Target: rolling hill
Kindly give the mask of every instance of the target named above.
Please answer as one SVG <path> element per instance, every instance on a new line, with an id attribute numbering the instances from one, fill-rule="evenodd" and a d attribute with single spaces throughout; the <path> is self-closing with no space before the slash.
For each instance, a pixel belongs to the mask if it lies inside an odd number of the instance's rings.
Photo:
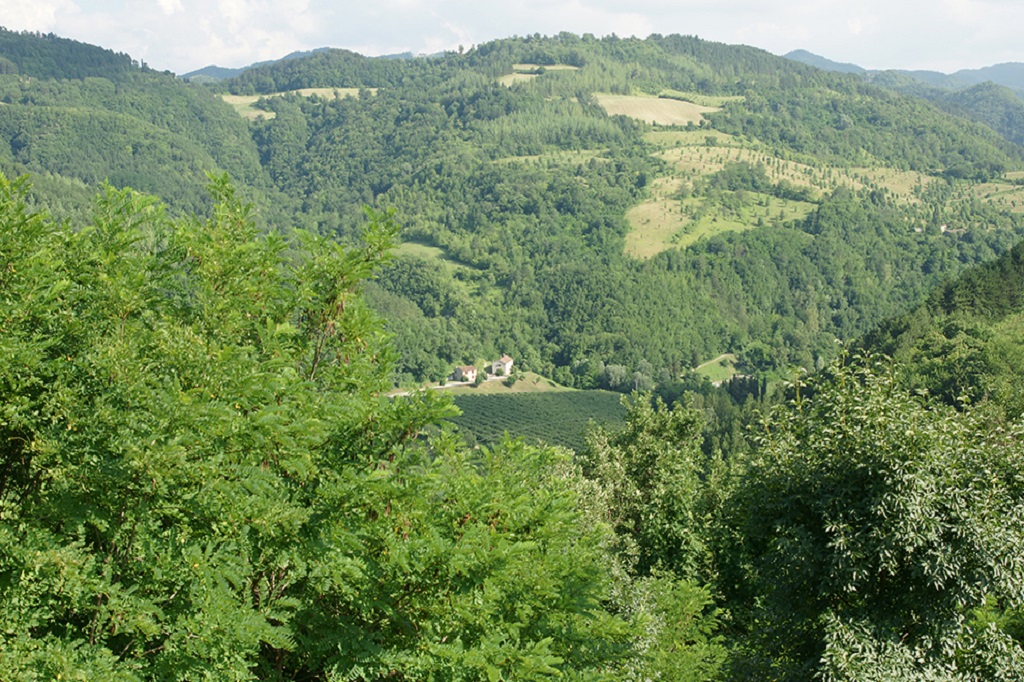
<path id="1" fill-rule="evenodd" d="M 89 189 L 104 179 L 159 195 L 177 212 L 205 207 L 205 171 L 227 171 L 255 206 L 262 226 L 286 231 L 297 225 L 348 243 L 357 239 L 366 219 L 363 206 L 394 210 L 407 240 L 421 248 L 402 251 L 366 294 L 384 318 L 400 355 L 395 381 L 410 384 L 447 375 L 453 365 L 508 352 L 522 365 L 571 386 L 616 388 L 672 382 L 710 358 L 732 352 L 749 371 L 771 374 L 824 364 L 835 352 L 834 338 L 852 339 L 923 300 L 929 289 L 963 270 L 1007 251 L 1023 232 L 1024 196 L 1014 173 L 1024 167 L 1024 151 L 983 126 L 950 114 L 935 104 L 870 84 L 856 75 L 829 73 L 757 50 L 681 36 L 622 39 L 564 35 L 495 40 L 468 51 L 417 59 L 380 59 L 334 48 L 258 66 L 208 87 L 156 73 L 103 49 L 29 35 L 9 34 L 9 57 L 20 73 L 0 76 L 0 168 L 36 175 L 35 200 L 61 214 L 86 213 Z M 71 48 L 111 70 L 106 76 L 53 71 Z M 246 118 L 223 99 L 246 96 Z"/>

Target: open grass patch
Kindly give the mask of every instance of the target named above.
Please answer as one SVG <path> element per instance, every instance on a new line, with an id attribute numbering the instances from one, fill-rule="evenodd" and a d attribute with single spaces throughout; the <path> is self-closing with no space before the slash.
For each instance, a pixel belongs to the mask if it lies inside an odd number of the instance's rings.
<path id="1" fill-rule="evenodd" d="M 889 168 L 853 168 L 848 171 L 849 175 L 858 180 L 860 186 L 868 186 L 873 185 L 886 189 L 899 201 L 906 203 L 918 203 L 917 187 L 925 187 L 937 180 L 937 178 L 915 171 L 905 171 Z"/>
<path id="2" fill-rule="evenodd" d="M 735 354 L 727 353 L 699 365 L 694 371 L 698 374 L 707 378 L 712 382 L 718 384 L 731 378 L 739 372 L 736 367 L 737 357 Z"/>
<path id="3" fill-rule="evenodd" d="M 422 259 L 439 261 L 445 265 L 474 272 L 480 272 L 479 268 L 450 256 L 443 248 L 414 241 L 404 241 L 392 249 L 393 254 L 399 256 L 409 256 Z"/>
<path id="4" fill-rule="evenodd" d="M 983 201 L 994 204 L 1005 210 L 1019 213 L 1024 211 L 1024 187 L 1006 182 L 991 182 L 975 185 L 973 188 L 974 196 Z"/>
<path id="5" fill-rule="evenodd" d="M 557 383 L 552 380 L 532 372 L 517 372 L 516 379 L 512 386 L 508 386 L 505 379 L 488 380 L 479 386 L 457 386 L 447 390 L 454 395 L 502 395 L 524 393 L 537 393 L 570 392 L 576 390 Z"/>
<path id="6" fill-rule="evenodd" d="M 471 443 L 492 444 L 500 441 L 506 432 L 513 437 L 520 437 L 530 443 L 543 443 L 577 449 L 583 447 L 585 435 L 592 422 L 604 425 L 612 429 L 619 428 L 624 424 L 625 413 L 620 394 L 606 391 L 565 391 L 555 392 L 480 395 L 462 394 L 455 395 L 455 403 L 463 413 L 451 420 Z"/>
<path id="7" fill-rule="evenodd" d="M 647 142 L 662 149 L 667 149 L 677 147 L 703 147 L 708 146 L 708 139 L 711 138 L 716 146 L 728 147 L 741 146 L 742 143 L 740 139 L 732 135 L 709 129 L 698 129 L 696 130 L 655 130 L 646 132 L 643 137 Z"/>
<path id="8" fill-rule="evenodd" d="M 268 94 L 254 95 L 238 95 L 224 94 L 220 97 L 228 104 L 232 106 L 239 115 L 250 120 L 261 118 L 271 119 L 276 116 L 275 112 L 265 111 L 254 106 L 260 99 L 293 94 L 304 97 L 318 96 L 327 99 L 338 99 L 358 96 L 360 88 L 304 88 Z M 376 94 L 377 88 L 367 88 L 372 94 Z"/>
<path id="9" fill-rule="evenodd" d="M 513 65 L 513 71 L 519 73 L 533 73 L 541 70 L 546 71 L 578 71 L 579 67 L 566 64 L 560 64 L 546 65 L 530 63 L 517 63 Z"/>
<path id="10" fill-rule="evenodd" d="M 741 231 L 774 224 L 781 224 L 805 218 L 815 207 L 813 203 L 780 199 L 769 195 L 751 192 L 733 192 L 682 199 L 675 196 L 684 183 L 679 178 L 659 178 L 652 183 L 650 198 L 627 211 L 626 218 L 631 228 L 625 239 L 624 253 L 635 258 L 647 259 L 667 249 L 686 247 L 702 238 L 729 231 Z"/>
<path id="11" fill-rule="evenodd" d="M 649 96 L 622 95 L 603 93 L 594 93 L 594 97 L 608 115 L 622 115 L 656 125 L 685 125 L 689 123 L 698 124 L 703 120 L 704 114 L 716 112 L 720 108 L 704 106 L 685 101 Z"/>
<path id="12" fill-rule="evenodd" d="M 538 74 L 518 73 L 502 75 L 498 80 L 499 84 L 509 87 L 517 83 L 528 82 L 538 77 Z"/>

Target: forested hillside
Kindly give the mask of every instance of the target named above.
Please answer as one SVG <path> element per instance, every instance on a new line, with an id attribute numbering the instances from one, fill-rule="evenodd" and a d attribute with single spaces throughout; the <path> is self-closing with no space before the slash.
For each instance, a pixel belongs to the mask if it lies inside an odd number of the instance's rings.
<path id="1" fill-rule="evenodd" d="M 818 367 L 834 356 L 834 338 L 851 339 L 914 304 L 943 279 L 1004 252 L 1020 236 L 1023 201 L 1002 174 L 1021 165 L 1022 151 L 984 128 L 953 118 L 920 100 L 872 87 L 851 76 L 826 73 L 756 50 L 677 36 L 654 36 L 644 40 L 565 35 L 496 41 L 463 53 L 408 60 L 371 59 L 343 50 L 326 50 L 253 68 L 219 86 L 237 98 L 249 93 L 258 116 L 247 123 L 212 91 L 124 61 L 124 72 L 54 73 L 66 50 L 80 50 L 83 62 L 123 63 L 119 55 L 60 39 L 5 33 L 18 73 L 0 76 L 0 161 L 8 173 L 32 172 L 39 202 L 62 216 L 83 215 L 93 187 L 101 180 L 153 192 L 179 211 L 205 210 L 205 171 L 227 171 L 260 208 L 263 225 L 300 224 L 345 242 L 359 233 L 365 205 L 394 209 L 408 244 L 367 296 L 386 319 L 400 355 L 395 382 L 404 383 L 443 378 L 453 365 L 509 353 L 523 366 L 575 386 L 614 386 L 619 366 L 649 382 L 669 380 L 725 351 L 741 355 L 749 372 L 785 373 L 787 367 Z M 675 106 L 689 122 L 667 127 L 642 120 L 652 101 Z M 608 115 L 609 96 L 629 115 Z"/>
<path id="2" fill-rule="evenodd" d="M 986 130 L 946 116 L 926 103 L 786 62 L 759 51 L 676 37 L 600 41 L 563 34 L 553 39 L 508 40 L 481 46 L 467 54 L 400 62 L 367 60 L 343 51 L 321 53 L 310 59 L 255 68 L 226 86 L 234 92 L 334 86 L 364 89 L 361 96 L 327 100 L 281 97 L 263 100 L 269 116 L 253 125 L 264 165 L 281 191 L 298 196 L 324 232 L 345 235 L 356 229 L 362 203 L 392 206 L 406 225 L 405 238 L 434 249 L 409 249 L 370 298 L 387 316 L 403 358 L 401 380 L 439 378 L 455 364 L 508 351 L 532 368 L 581 387 L 603 382 L 598 363 L 671 376 L 721 352 L 770 347 L 768 369 L 819 364 L 832 356 L 834 338 L 852 338 L 918 298 L 945 277 L 1005 250 L 1019 236 L 1019 217 L 976 202 L 972 186 L 1020 163 L 1021 153 Z M 715 231 L 683 251 L 665 243 L 661 254 L 643 262 L 623 255 L 624 242 L 643 231 L 627 214 L 668 182 L 677 189 L 665 197 L 681 215 L 700 194 L 694 213 L 720 224 L 740 222 L 741 229 Z M 654 139 L 649 125 L 621 116 L 608 118 L 595 92 L 669 96 L 725 106 L 688 127 L 698 132 Z M 916 188 L 889 186 L 869 179 L 882 167 L 915 174 Z M 715 144 L 723 161 L 690 165 L 672 155 Z M 738 177 L 728 158 L 766 166 L 757 188 Z M 773 201 L 782 212 L 764 211 L 757 230 L 742 215 Z M 787 213 L 790 199 L 810 199 L 809 209 Z M 689 242 L 684 221 L 672 237 Z M 953 234 L 934 233 L 942 224 L 957 226 Z"/>
<path id="3" fill-rule="evenodd" d="M 97 199 L 90 224 L 61 225 L 27 207 L 23 187 L 0 177 L 0 406 L 0 617 L 0 669 L 6 679 L 203 680 L 712 680 L 1017 679 L 1024 668 L 1023 619 L 1024 433 L 979 411 L 958 412 L 906 393 L 891 365 L 878 359 L 834 364 L 810 385 L 796 386 L 793 403 L 765 417 L 755 451 L 705 454 L 701 447 L 702 410 L 633 399 L 623 431 L 594 431 L 578 456 L 518 442 L 471 450 L 437 424 L 451 409 L 432 392 L 384 400 L 392 353 L 359 292 L 382 266 L 397 229 L 386 216 L 374 215 L 356 248 L 307 233 L 260 233 L 224 177 L 211 184 L 217 204 L 210 219 L 172 218 L 151 198 L 107 187 Z"/>
<path id="4" fill-rule="evenodd" d="M 1024 247 L 1019 245 L 999 259 L 970 271 L 963 277 L 934 290 L 923 304 L 909 312 L 886 321 L 866 336 L 860 345 L 873 351 L 886 353 L 908 367 L 905 379 L 907 388 L 926 392 L 951 405 L 983 404 L 1012 421 L 1024 415 L 1024 260 Z"/>
<path id="5" fill-rule="evenodd" d="M 1020 680 L 1024 669 L 1024 403 L 1022 389 L 1024 149 L 924 100 L 748 49 L 677 36 L 626 39 L 568 35 L 506 39 L 431 58 L 383 61 L 336 49 L 257 67 L 218 85 L 188 84 L 108 51 L 50 36 L 2 32 L 0 72 L 0 629 L 2 679 L 427 681 L 540 680 Z M 502 355 L 561 384 L 636 393 L 615 411 L 606 393 L 471 396 L 463 416 L 491 425 L 474 446 L 455 431 L 453 402 L 440 391 L 396 391 Z M 579 406 L 589 400 L 618 424 L 550 434 L 550 418 L 517 442 L 496 434 L 519 409 L 583 421 Z"/>

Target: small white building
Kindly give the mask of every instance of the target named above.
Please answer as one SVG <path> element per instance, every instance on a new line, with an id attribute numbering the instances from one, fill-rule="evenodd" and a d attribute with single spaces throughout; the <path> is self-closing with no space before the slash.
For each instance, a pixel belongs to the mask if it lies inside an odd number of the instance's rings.
<path id="1" fill-rule="evenodd" d="M 511 373 L 514 360 L 506 354 L 499 359 L 492 362 L 492 374 L 496 376 L 509 376 Z"/>
<path id="2" fill-rule="evenodd" d="M 453 374 L 453 380 L 458 381 L 462 381 L 475 382 L 477 375 L 477 368 L 474 366 L 457 366 Z"/>

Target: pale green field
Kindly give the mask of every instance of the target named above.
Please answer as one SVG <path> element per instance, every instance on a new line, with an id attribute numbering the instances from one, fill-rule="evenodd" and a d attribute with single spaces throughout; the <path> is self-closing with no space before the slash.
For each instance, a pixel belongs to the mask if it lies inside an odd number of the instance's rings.
<path id="1" fill-rule="evenodd" d="M 864 178 L 892 192 L 896 199 L 908 203 L 918 203 L 918 199 L 914 193 L 915 187 L 920 186 L 924 188 L 938 179 L 915 171 L 904 171 L 887 168 L 851 168 L 844 172 L 855 177 L 860 177 L 862 187 Z"/>
<path id="2" fill-rule="evenodd" d="M 444 250 L 439 247 L 408 241 L 406 241 L 393 248 L 392 251 L 395 255 L 402 255 L 413 256 L 428 259 L 434 259 L 447 260 Z"/>
<path id="3" fill-rule="evenodd" d="M 973 186 L 974 195 L 981 200 L 994 204 L 1006 210 L 1019 213 L 1024 211 L 1024 187 L 1015 184 L 996 182 L 990 182 Z M 1008 177 L 1014 174 L 1007 174 Z"/>
<path id="4" fill-rule="evenodd" d="M 578 390 L 558 384 L 552 380 L 531 372 L 523 372 L 518 375 L 518 379 L 511 388 L 506 386 L 503 380 L 487 381 L 477 387 L 467 386 L 459 386 L 444 390 L 455 395 L 469 394 L 474 395 L 491 395 L 498 394 L 566 392 Z"/>
<path id="5" fill-rule="evenodd" d="M 707 377 L 711 382 L 720 383 L 733 377 L 737 372 L 735 364 L 737 360 L 737 356 L 731 353 L 721 355 L 698 366 L 694 371 L 698 374 Z"/>
<path id="6" fill-rule="evenodd" d="M 305 88 L 295 90 L 261 95 L 235 95 L 225 94 L 221 96 L 224 101 L 233 107 L 239 115 L 250 120 L 261 118 L 271 119 L 276 116 L 275 112 L 264 111 L 253 106 L 259 99 L 294 94 L 304 97 L 318 96 L 324 98 L 333 98 L 338 99 L 346 97 L 358 97 L 359 88 Z M 377 88 L 367 88 L 371 93 L 376 94 Z"/>
<path id="7" fill-rule="evenodd" d="M 534 72 L 542 68 L 546 71 L 578 71 L 578 67 L 564 64 L 546 65 L 527 63 L 518 63 L 513 65 L 513 73 L 501 76 L 498 80 L 499 84 L 509 87 L 517 83 L 528 82 L 541 75 Z"/>
<path id="8" fill-rule="evenodd" d="M 436 260 L 443 266 L 478 274 L 479 270 L 472 265 L 460 261 L 452 257 L 443 248 L 412 241 L 404 241 L 391 250 L 395 255 L 416 257 L 428 260 Z"/>
<path id="9" fill-rule="evenodd" d="M 873 167 L 840 168 L 816 163 L 809 159 L 804 163 L 770 154 L 755 142 L 708 129 L 697 130 L 649 131 L 644 138 L 659 150 L 653 153 L 668 163 L 670 172 L 650 183 L 648 199 L 628 210 L 626 217 L 632 229 L 626 237 L 625 253 L 637 258 L 649 258 L 666 249 L 687 246 L 704 237 L 727 231 L 743 231 L 759 225 L 802 219 L 814 209 L 814 203 L 782 200 L 764 195 L 746 192 L 739 208 L 714 205 L 707 197 L 680 198 L 680 190 L 692 185 L 698 178 L 719 172 L 731 163 L 742 162 L 763 165 L 772 183 L 788 182 L 795 187 L 810 189 L 811 201 L 842 186 L 857 190 L 875 187 L 886 190 L 890 198 L 905 204 L 920 203 L 919 192 L 940 179 L 919 172 Z M 1024 213 L 1024 188 L 1005 180 L 988 183 L 960 186 L 950 199 L 951 203 L 977 199 L 994 204 L 1006 210 Z M 1024 172 L 1007 174 L 1007 180 L 1024 176 Z"/>
<path id="10" fill-rule="evenodd" d="M 672 147 L 655 154 L 673 166 L 675 170 L 689 177 L 708 175 L 721 171 L 728 163 L 745 162 L 755 165 L 759 163 L 764 164 L 769 177 L 774 182 L 785 180 L 798 187 L 805 187 L 813 189 L 830 189 L 836 184 L 845 184 L 859 188 L 863 185 L 842 171 L 842 177 L 833 177 L 833 182 L 828 179 L 825 171 L 808 165 L 790 161 L 783 161 L 775 157 L 753 149 L 720 145 L 709 146 L 705 143 L 700 145 Z M 704 136 L 718 138 L 713 133 Z"/>
<path id="11" fill-rule="evenodd" d="M 676 147 L 706 146 L 708 137 L 713 138 L 717 146 L 726 147 L 741 146 L 742 142 L 737 138 L 729 134 L 707 129 L 699 130 L 658 130 L 650 131 L 644 134 L 644 139 L 651 144 L 664 149 Z"/>
<path id="12" fill-rule="evenodd" d="M 579 70 L 579 67 L 565 64 L 544 65 L 528 63 L 518 63 L 513 65 L 513 71 L 520 72 L 535 71 L 542 68 L 546 71 L 574 71 Z"/>
<path id="13" fill-rule="evenodd" d="M 744 231 L 777 221 L 786 222 L 805 218 L 815 208 L 813 203 L 784 200 L 758 193 L 746 193 L 747 202 L 738 212 L 728 211 L 711 203 L 704 197 L 696 197 L 680 200 L 674 196 L 684 183 L 679 178 L 660 178 L 651 183 L 651 198 L 628 210 L 626 217 L 631 229 L 625 238 L 625 253 L 635 258 L 647 259 L 667 249 L 685 247 L 705 237 L 728 231 Z"/>
<path id="14" fill-rule="evenodd" d="M 594 97 L 609 115 L 623 115 L 655 125 L 685 125 L 689 123 L 699 124 L 704 114 L 719 111 L 719 108 L 705 106 L 673 99 L 660 98 L 652 96 L 620 95 L 604 93 L 594 93 Z"/>
<path id="15" fill-rule="evenodd" d="M 538 77 L 538 74 L 514 73 L 501 76 L 498 80 L 499 84 L 509 87 L 517 83 L 530 81 Z"/>

